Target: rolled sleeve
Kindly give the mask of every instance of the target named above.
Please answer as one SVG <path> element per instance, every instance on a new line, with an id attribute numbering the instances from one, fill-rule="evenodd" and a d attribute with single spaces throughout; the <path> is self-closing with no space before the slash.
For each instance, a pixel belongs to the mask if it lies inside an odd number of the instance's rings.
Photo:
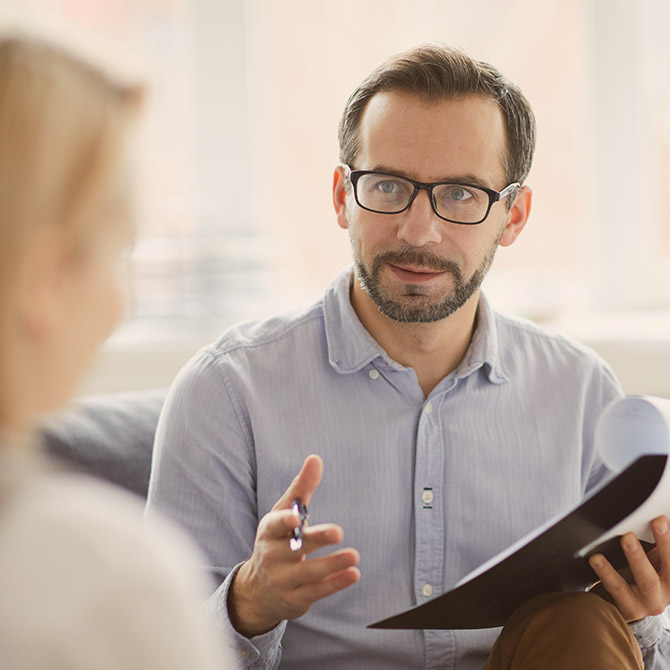
<path id="1" fill-rule="evenodd" d="M 652 647 L 657 644 L 661 637 L 663 630 L 663 624 L 661 616 L 650 616 L 640 620 L 629 624 L 632 631 L 642 650 Z"/>
<path id="2" fill-rule="evenodd" d="M 663 614 L 656 616 L 650 616 L 629 624 L 642 652 L 645 670 L 666 670 L 670 665 L 670 617 L 667 609 Z"/>
<path id="3" fill-rule="evenodd" d="M 235 630 L 230 619 L 228 607 L 228 594 L 233 580 L 242 563 L 239 563 L 233 570 L 207 602 L 206 609 L 207 614 L 224 633 L 227 639 L 231 641 L 232 649 L 242 667 L 247 668 L 259 668 L 265 670 L 275 670 L 279 665 L 281 658 L 281 642 L 286 626 L 286 621 L 281 622 L 269 632 L 252 638 L 247 638 Z"/>

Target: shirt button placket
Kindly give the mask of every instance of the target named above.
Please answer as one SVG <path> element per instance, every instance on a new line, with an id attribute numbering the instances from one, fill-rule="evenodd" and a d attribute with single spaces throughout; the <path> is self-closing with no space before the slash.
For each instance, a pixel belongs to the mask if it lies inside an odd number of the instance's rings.
<path id="1" fill-rule="evenodd" d="M 440 503 L 440 491 L 443 483 L 444 451 L 437 401 L 433 399 L 425 402 L 422 407 L 417 430 L 415 482 L 415 566 L 414 583 L 419 603 L 424 602 L 441 592 L 443 575 L 444 534 L 443 507 Z M 434 646 L 434 639 L 429 635 L 424 635 L 426 646 L 426 659 L 432 659 L 439 651 Z M 433 667 L 432 660 L 427 667 Z"/>

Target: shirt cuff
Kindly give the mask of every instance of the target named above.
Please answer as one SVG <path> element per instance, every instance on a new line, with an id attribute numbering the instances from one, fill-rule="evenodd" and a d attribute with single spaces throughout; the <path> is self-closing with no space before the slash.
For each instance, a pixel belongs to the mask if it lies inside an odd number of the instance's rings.
<path id="1" fill-rule="evenodd" d="M 227 604 L 229 590 L 233 580 L 242 563 L 238 563 L 208 601 L 206 605 L 206 610 L 208 617 L 213 618 L 219 627 L 224 629 L 227 639 L 239 661 L 244 667 L 270 669 L 278 666 L 281 654 L 281 642 L 286 626 L 285 620 L 268 632 L 251 638 L 247 638 L 238 632 L 231 623 Z"/>
<path id="2" fill-rule="evenodd" d="M 663 628 L 663 615 L 657 616 L 649 616 L 634 622 L 628 624 L 642 650 L 650 648 L 659 642 Z"/>

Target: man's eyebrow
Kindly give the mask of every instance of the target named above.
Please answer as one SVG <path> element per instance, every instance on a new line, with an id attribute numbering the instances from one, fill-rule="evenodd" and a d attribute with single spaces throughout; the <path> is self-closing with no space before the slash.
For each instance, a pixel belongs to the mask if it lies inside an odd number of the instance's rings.
<path id="1" fill-rule="evenodd" d="M 435 180 L 433 183 L 451 183 L 476 186 L 480 186 L 486 188 L 492 188 L 489 184 L 479 177 L 473 174 L 467 173 L 468 174 L 453 175 Z M 402 170 L 379 164 L 370 169 L 374 172 L 380 172 L 415 180 L 418 181 L 415 177 Z"/>

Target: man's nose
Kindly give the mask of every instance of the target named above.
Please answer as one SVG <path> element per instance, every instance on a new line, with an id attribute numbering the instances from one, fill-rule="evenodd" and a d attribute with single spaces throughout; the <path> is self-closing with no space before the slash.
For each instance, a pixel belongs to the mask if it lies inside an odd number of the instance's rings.
<path id="1" fill-rule="evenodd" d="M 434 212 L 430 199 L 430 192 L 422 189 L 416 196 L 409 209 L 397 216 L 399 220 L 397 235 L 399 239 L 414 247 L 420 247 L 441 242 L 442 237 L 441 230 L 444 223 Z"/>

